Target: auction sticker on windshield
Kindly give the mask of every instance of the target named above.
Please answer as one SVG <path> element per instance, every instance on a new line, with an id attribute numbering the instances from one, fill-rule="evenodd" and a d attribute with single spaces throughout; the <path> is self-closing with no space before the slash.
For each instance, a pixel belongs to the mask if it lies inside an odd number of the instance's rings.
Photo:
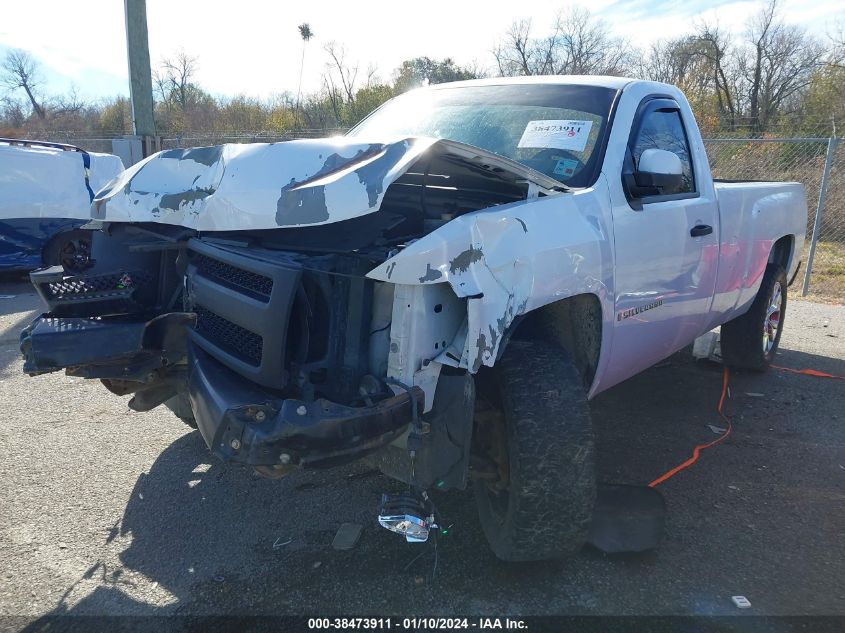
<path id="1" fill-rule="evenodd" d="M 585 148 L 592 125 L 592 121 L 578 120 L 535 120 L 528 123 L 518 144 L 518 148 L 550 148 L 582 152 Z"/>

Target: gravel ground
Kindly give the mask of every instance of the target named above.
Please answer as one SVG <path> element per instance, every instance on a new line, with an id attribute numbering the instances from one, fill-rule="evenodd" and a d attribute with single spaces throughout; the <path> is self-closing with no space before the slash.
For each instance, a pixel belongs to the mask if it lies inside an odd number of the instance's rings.
<path id="1" fill-rule="evenodd" d="M 728 408 L 735 430 L 725 443 L 703 453 L 699 463 L 660 486 L 669 507 L 665 540 L 658 550 L 647 554 L 607 556 L 589 547 L 567 562 L 510 566 L 494 559 L 481 536 L 470 493 L 449 493 L 437 501 L 452 530 L 439 541 L 435 577 L 433 546 L 412 546 L 374 524 L 379 495 L 394 484 L 362 466 L 321 473 L 298 472 L 281 481 L 262 480 L 248 470 L 213 463 L 201 438 L 164 409 L 136 414 L 97 383 L 55 374 L 31 378 L 22 375 L 16 337 L 39 303 L 27 284 L 7 279 L 0 283 L 0 399 L 4 416 L 0 425 L 0 616 L 159 614 L 563 614 L 736 614 L 731 595 L 747 595 L 756 615 L 845 615 L 845 383 L 782 372 L 734 376 Z M 599 444 L 600 480 L 644 484 L 687 457 L 693 445 L 715 438 L 707 424 L 720 425 L 715 409 L 720 389 L 720 367 L 676 357 L 599 396 L 592 404 Z M 792 301 L 777 364 L 845 375 L 845 307 Z M 343 521 L 364 524 L 363 537 L 352 551 L 338 552 L 330 546 L 336 530 Z"/>

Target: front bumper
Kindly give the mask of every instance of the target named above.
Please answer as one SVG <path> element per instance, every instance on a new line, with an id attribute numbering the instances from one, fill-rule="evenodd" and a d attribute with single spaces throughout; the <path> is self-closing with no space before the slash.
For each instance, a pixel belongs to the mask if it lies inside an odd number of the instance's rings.
<path id="1" fill-rule="evenodd" d="M 404 393 L 365 407 L 349 407 L 321 399 L 307 401 L 277 397 L 222 365 L 193 344 L 189 349 L 188 392 L 199 430 L 212 452 L 223 460 L 256 466 L 297 465 L 308 468 L 326 468 L 353 461 L 391 442 L 405 431 L 413 416 L 411 394 Z M 425 396 L 420 387 L 412 387 L 420 416 Z"/>
<path id="2" fill-rule="evenodd" d="M 325 468 L 356 460 L 389 443 L 404 432 L 413 417 L 411 394 L 403 393 L 364 407 L 349 407 L 323 399 L 308 401 L 283 398 L 232 371 L 192 342 L 186 348 L 172 345 L 173 340 L 185 345 L 184 329 L 191 327 L 195 317 L 189 313 L 168 313 L 151 320 L 56 317 L 49 315 L 38 317 L 22 332 L 21 345 L 27 373 L 34 374 L 66 369 L 73 375 L 111 380 L 146 381 L 136 390 L 155 389 L 164 382 L 172 390 L 162 394 L 159 403 L 178 390 L 187 389 L 199 430 L 212 452 L 222 460 L 256 466 L 290 465 L 311 468 Z M 420 388 L 412 387 L 420 416 L 425 396 Z M 188 356 L 187 377 L 177 355 Z M 174 382 L 168 371 L 176 372 L 181 384 Z"/>
<path id="3" fill-rule="evenodd" d="M 103 379 L 111 392 L 135 395 L 128 405 L 137 410 L 148 410 L 178 396 L 188 395 L 200 433 L 213 453 L 226 461 L 280 470 L 294 466 L 329 467 L 362 457 L 401 436 L 413 418 L 413 401 L 422 415 L 424 395 L 421 389 L 382 399 L 372 394 L 367 406 L 350 406 L 337 403 L 361 403 L 362 376 L 369 374 L 368 359 L 372 286 L 360 273 L 372 264 L 357 257 L 317 257 L 306 260 L 294 253 L 222 246 L 191 239 L 183 252 L 182 269 L 173 262 L 156 267 L 157 258 L 175 257 L 169 249 L 142 259 L 121 252 L 111 261 L 101 253 L 102 266 L 83 275 L 69 276 L 59 267 L 37 271 L 30 277 L 51 312 L 35 320 L 20 336 L 26 373 L 35 374 L 65 369 L 74 376 Z M 171 311 L 179 304 L 185 312 Z"/>

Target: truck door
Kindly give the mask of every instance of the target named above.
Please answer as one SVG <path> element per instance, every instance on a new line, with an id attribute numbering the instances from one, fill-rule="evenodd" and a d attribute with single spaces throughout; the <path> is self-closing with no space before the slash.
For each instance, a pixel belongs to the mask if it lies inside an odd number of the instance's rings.
<path id="1" fill-rule="evenodd" d="M 660 361 L 691 342 L 703 332 L 715 289 L 719 243 L 718 208 L 707 161 L 699 158 L 703 153 L 697 131 L 688 110 L 684 112 L 675 100 L 666 98 L 648 98 L 641 102 L 635 114 L 625 153 L 621 188 L 611 187 L 612 209 L 615 238 L 615 279 L 616 289 L 613 340 L 606 386 L 620 381 Z M 680 160 L 682 171 L 681 184 L 672 192 L 658 186 L 643 186 L 642 174 L 636 174 L 643 153 L 650 148 L 674 153 Z M 687 130 L 692 130 L 699 145 L 693 153 Z"/>

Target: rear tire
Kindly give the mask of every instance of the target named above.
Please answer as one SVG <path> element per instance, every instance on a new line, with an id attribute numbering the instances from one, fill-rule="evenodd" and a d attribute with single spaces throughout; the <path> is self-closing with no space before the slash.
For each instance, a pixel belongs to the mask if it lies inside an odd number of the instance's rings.
<path id="1" fill-rule="evenodd" d="M 766 268 L 760 288 L 749 310 L 744 314 L 722 325 L 720 338 L 722 358 L 725 364 L 735 368 L 762 372 L 768 369 L 777 351 L 785 319 L 787 299 L 787 281 L 785 269 L 778 264 L 770 263 Z"/>
<path id="2" fill-rule="evenodd" d="M 567 353 L 548 342 L 511 341 L 488 381 L 482 385 L 474 432 L 474 450 L 484 464 L 497 464 L 492 475 L 488 472 L 474 482 L 474 490 L 483 530 L 496 556 L 507 561 L 526 561 L 561 558 L 572 554 L 582 547 L 588 537 L 596 494 L 593 435 L 586 394 L 579 373 Z"/>

